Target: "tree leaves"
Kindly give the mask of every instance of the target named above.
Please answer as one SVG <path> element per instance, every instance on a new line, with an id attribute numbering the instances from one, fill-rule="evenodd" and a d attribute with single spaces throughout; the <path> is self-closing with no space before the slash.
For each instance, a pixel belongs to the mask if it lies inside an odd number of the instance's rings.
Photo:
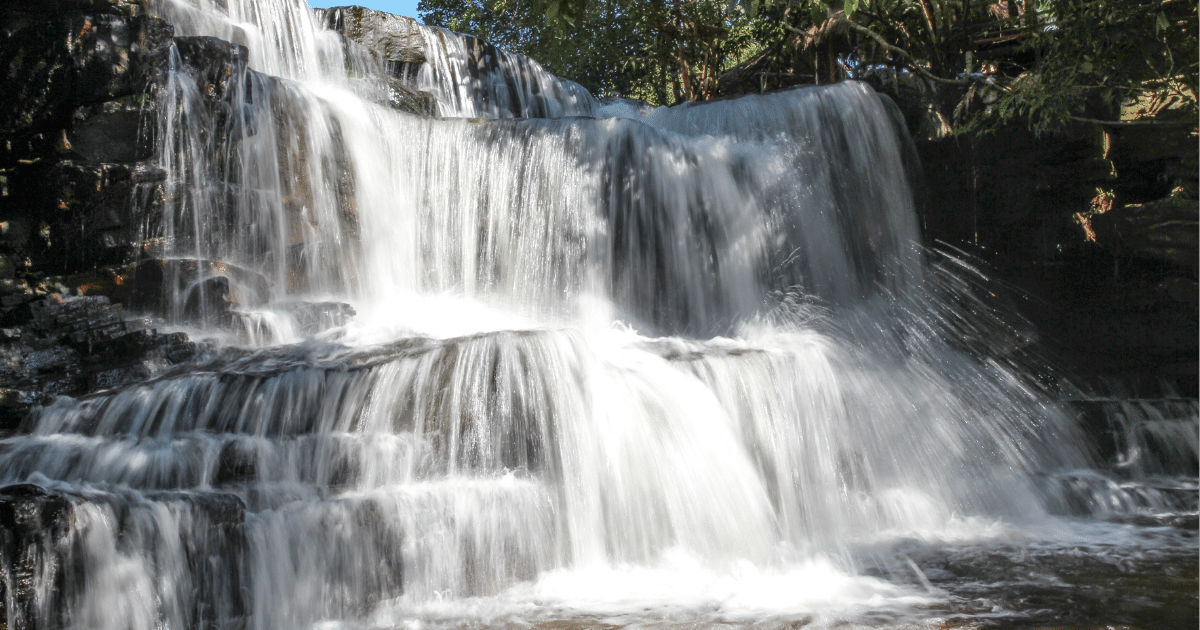
<path id="1" fill-rule="evenodd" d="M 822 67 L 838 64 L 831 45 L 858 77 L 882 71 L 914 74 L 954 96 L 945 100 L 943 116 L 958 108 L 957 128 L 962 131 L 982 130 L 1022 119 L 1039 132 L 1049 130 L 1079 116 L 1116 116 L 1121 105 L 1132 100 L 1166 102 L 1195 113 L 1197 85 L 1197 4 L 1193 0 L 700 0 L 421 0 L 420 9 L 426 22 L 473 34 L 505 48 L 535 57 L 554 73 L 580 82 L 597 94 L 629 96 L 660 104 L 719 96 L 717 81 L 722 72 L 755 58 L 757 71 L 796 76 L 806 71 L 796 67 L 820 48 L 828 55 Z"/>
<path id="2" fill-rule="evenodd" d="M 749 28 L 761 0 L 581 0 L 421 0 L 422 18 L 432 24 L 449 27 L 482 37 L 502 47 L 536 58 L 552 72 L 579 82 L 596 94 L 635 97 L 659 105 L 719 96 L 717 81 L 722 71 L 743 59 L 756 44 Z M 456 5 L 462 15 L 477 16 L 482 19 L 464 20 L 454 17 Z"/>

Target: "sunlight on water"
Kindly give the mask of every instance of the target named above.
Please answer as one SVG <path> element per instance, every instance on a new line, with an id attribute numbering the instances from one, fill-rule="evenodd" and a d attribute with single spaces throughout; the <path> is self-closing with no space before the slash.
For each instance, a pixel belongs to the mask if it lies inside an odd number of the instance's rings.
<path id="1" fill-rule="evenodd" d="M 170 323 L 215 339 L 194 364 L 137 385 L 46 406 L 31 433 L 2 442 L 0 476 L 69 496 L 75 521 L 55 544 L 70 588 L 41 596 L 44 627 L 128 628 L 238 628 L 693 627 L 698 624 L 890 627 L 1025 613 L 952 589 L 994 569 L 996 554 L 1023 568 L 1027 555 L 1086 547 L 1107 563 L 1195 549 L 1195 538 L 1168 527 L 1095 521 L 1194 513 L 1194 479 L 1176 479 L 1195 457 L 1194 441 L 1154 458 L 1151 444 L 1195 438 L 1195 406 L 1143 430 L 1158 407 L 1127 411 L 1130 482 L 1095 470 L 1071 421 L 1015 356 L 1027 340 L 977 288 L 987 278 L 921 248 L 910 180 L 909 145 L 893 107 L 864 84 L 849 83 L 660 109 L 623 101 L 601 102 L 529 60 L 438 29 L 419 27 L 428 61 L 415 80 L 437 98 L 439 117 L 418 117 L 389 106 L 387 69 L 367 50 L 320 28 L 301 0 L 155 0 L 152 6 L 184 36 L 216 36 L 249 48 L 231 54 L 222 94 L 206 88 L 194 51 L 230 51 L 214 40 L 178 40 L 160 97 L 158 161 L 171 175 L 160 255 L 175 262 L 165 288 Z M 238 305 L 229 321 L 205 300 L 208 277 L 223 277 Z"/>

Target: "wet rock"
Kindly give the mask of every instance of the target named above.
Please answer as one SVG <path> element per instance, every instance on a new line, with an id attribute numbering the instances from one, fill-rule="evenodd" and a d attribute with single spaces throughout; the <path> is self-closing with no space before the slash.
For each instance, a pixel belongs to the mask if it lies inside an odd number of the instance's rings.
<path id="1" fill-rule="evenodd" d="M 238 496 L 229 493 L 181 491 L 177 492 L 150 492 L 143 495 L 143 499 L 169 505 L 173 511 L 186 511 L 189 517 L 182 522 L 180 542 L 183 546 L 187 563 L 186 571 L 190 574 L 194 590 L 190 600 L 192 624 L 199 628 L 238 628 L 248 611 L 248 578 L 242 559 L 246 556 L 248 546 L 244 529 L 246 505 Z"/>
<path id="2" fill-rule="evenodd" d="M 1084 374 L 1152 372 L 1164 375 L 1188 370 L 1195 388 L 1196 314 L 1191 288 L 1182 282 L 1197 278 L 1197 157 L 1194 125 L 1100 125 L 1078 122 L 1039 136 L 1017 124 L 990 135 L 947 135 L 935 113 L 947 112 L 947 90 L 910 76 L 882 71 L 870 73 L 867 81 L 898 103 L 917 148 L 925 181 L 918 196 L 919 221 L 926 243 L 942 242 L 983 256 L 1000 282 L 1018 286 L 1029 297 L 1020 302 L 1021 313 L 1037 327 L 1040 339 Z M 1112 119 L 1114 112 L 1092 116 Z"/>
<path id="3" fill-rule="evenodd" d="M 0 9 L 0 12 L 17 13 L 62 13 L 75 12 L 97 14 L 108 14 L 134 17 L 145 13 L 142 0 L 38 0 L 35 9 L 32 3 L 8 3 L 18 5 Z"/>
<path id="4" fill-rule="evenodd" d="M 244 484 L 254 479 L 257 475 L 258 463 L 254 451 L 238 441 L 231 441 L 225 443 L 220 450 L 212 484 L 217 487 Z"/>
<path id="5" fill-rule="evenodd" d="M 66 628 L 63 617 L 69 602 L 76 601 L 104 569 L 87 561 L 84 541 L 90 536 L 110 536 L 119 552 L 132 541 L 158 536 L 177 537 L 181 549 L 138 549 L 149 558 L 152 579 L 179 578 L 177 571 L 185 571 L 189 578 L 187 618 L 195 628 L 237 628 L 247 612 L 245 578 L 239 559 L 245 555 L 245 506 L 236 495 L 207 492 L 139 492 L 123 490 L 86 497 L 66 496 L 31 483 L 0 488 L 0 573 L 0 589 L 9 588 L 0 601 L 9 604 L 7 619 L 22 628 Z M 103 524 L 92 522 L 91 527 L 79 527 L 79 512 L 112 515 Z M 171 573 L 158 572 L 157 562 L 171 562 Z M 168 509 L 173 516 L 163 518 Z"/>
<path id="6" fill-rule="evenodd" d="M 181 363 L 190 360 L 195 357 L 198 351 L 197 344 L 189 340 L 186 334 L 182 333 L 172 333 L 164 336 L 163 344 L 164 352 L 164 356 L 173 363 Z"/>
<path id="7" fill-rule="evenodd" d="M 14 278 L 16 273 L 16 266 L 13 262 L 12 259 L 6 256 L 0 256 L 0 279 L 6 280 L 10 280 Z"/>
<path id="8" fill-rule="evenodd" d="M 1109 465 L 1117 461 L 1119 449 L 1107 411 L 1107 403 L 1103 401 L 1087 400 L 1075 400 L 1065 404 L 1066 411 L 1074 416 L 1076 424 L 1088 438 L 1088 446 L 1094 459 Z"/>
<path id="9" fill-rule="evenodd" d="M 206 321 L 214 324 L 227 326 L 232 324 L 231 309 L 237 306 L 252 308 L 265 304 L 270 295 L 271 283 L 258 273 L 223 262 L 191 259 L 172 259 L 168 260 L 151 260 L 140 263 L 132 273 L 129 296 L 129 301 L 132 307 L 165 312 L 188 321 Z"/>
<path id="10" fill-rule="evenodd" d="M 156 502 L 184 504 L 192 508 L 194 514 L 202 515 L 213 527 L 239 527 L 245 523 L 246 504 L 237 495 L 219 492 L 164 491 L 144 493 L 145 498 Z"/>
<path id="11" fill-rule="evenodd" d="M 10 389 L 0 389 L 0 438 L 10 437 L 19 433 L 23 428 L 33 411 L 48 402 L 47 396 L 41 392 Z"/>
<path id="12" fill-rule="evenodd" d="M 0 148 L 0 251 L 12 265 L 3 271 L 1 293 L 24 293 L 22 271 L 34 270 L 73 273 L 128 261 L 139 249 L 139 239 L 156 230 L 165 172 L 138 162 L 152 156 L 154 93 L 165 69 L 174 28 L 159 19 L 143 14 L 142 3 L 129 0 L 49 0 L 37 3 L 8 3 L 0 9 L 0 66 L 4 73 L 0 95 L 10 106 L 0 113 L 0 132 L 7 140 Z M 58 291 L 62 288 L 39 280 L 26 283 L 35 290 Z"/>
<path id="13" fill-rule="evenodd" d="M 58 372 L 65 372 L 72 369 L 78 369 L 80 362 L 79 354 L 71 348 L 55 347 L 49 349 L 28 353 L 25 357 L 25 363 L 27 368 L 40 375 Z"/>
<path id="14" fill-rule="evenodd" d="M 1173 300 L 1177 302 L 1186 303 L 1194 305 L 1200 303 L 1200 285 L 1195 278 L 1173 277 L 1165 280 L 1158 286 Z"/>
<path id="15" fill-rule="evenodd" d="M 213 37 L 191 36 L 188 37 L 177 37 L 174 41 L 185 70 L 192 78 L 203 95 L 215 101 L 231 101 L 236 99 L 238 90 L 246 87 L 249 48 Z"/>
<path id="16" fill-rule="evenodd" d="M 7 403 L 0 397 L 0 432 L 6 426 L 15 426 L 26 417 L 33 406 L 44 403 L 44 394 L 77 396 L 125 385 L 146 379 L 178 363 L 193 359 L 197 347 L 182 333 L 162 334 L 145 328 L 153 322 L 127 314 L 121 305 L 104 296 L 66 297 L 54 294 L 25 300 L 10 309 L 5 318 L 22 320 L 18 328 L 0 329 L 9 340 L 0 344 L 0 388 L 7 388 L 20 394 Z"/>
<path id="17" fill-rule="evenodd" d="M 427 116 L 437 116 L 437 108 L 436 99 L 427 93 L 415 89 L 403 81 L 392 81 L 389 86 L 390 94 L 390 103 L 395 109 L 416 115 Z"/>
<path id="18" fill-rule="evenodd" d="M 61 557 L 69 543 L 68 537 L 72 519 L 72 507 L 70 501 L 62 496 L 32 484 L 19 484 L 0 488 L 0 553 L 3 557 L 0 567 L 0 588 L 6 591 L 3 595 L 8 620 L 25 620 L 25 624 L 19 627 L 39 628 L 37 622 L 42 620 L 43 591 L 57 583 L 64 570 Z"/>
<path id="19" fill-rule="evenodd" d="M 33 312 L 29 299 L 33 296 L 23 295 L 13 296 L 6 296 L 6 302 L 9 297 L 17 299 L 26 298 L 16 302 L 10 306 L 6 305 L 0 311 L 0 325 L 8 327 L 13 326 L 21 326 L 27 324 L 33 320 Z"/>
<path id="20" fill-rule="evenodd" d="M 339 302 L 291 302 L 287 303 L 275 303 L 274 307 L 289 313 L 295 322 L 298 333 L 304 336 L 311 336 L 323 331 L 346 324 L 356 315 L 355 309 L 348 304 Z"/>
<path id="21" fill-rule="evenodd" d="M 38 162 L 20 165 L 8 170 L 9 194 L 0 205 L 0 218 L 27 225 L 23 232 L 25 238 L 10 240 L 12 249 L 29 255 L 36 267 L 57 272 L 74 273 L 105 265 L 121 264 L 131 259 L 140 248 L 140 239 L 157 228 L 162 206 L 164 171 L 151 165 L 98 163 L 65 160 L 57 162 Z"/>
<path id="22" fill-rule="evenodd" d="M 142 356 L 162 343 L 162 337 L 151 331 L 143 330 L 137 330 L 94 343 L 89 350 L 91 355 L 102 357 L 107 361 L 116 362 L 135 359 Z"/>
<path id="23" fill-rule="evenodd" d="M 142 381 L 152 376 L 152 371 L 143 365 L 130 365 L 101 371 L 92 375 L 87 388 L 93 391 L 101 391 L 120 387 Z"/>
<path id="24" fill-rule="evenodd" d="M 437 113 L 436 100 L 430 95 L 415 88 L 416 73 L 426 60 L 425 41 L 413 19 L 355 6 L 315 9 L 317 21 L 372 54 L 387 70 L 392 79 L 389 88 L 391 105 L 397 109 L 419 115 L 433 116 Z"/>

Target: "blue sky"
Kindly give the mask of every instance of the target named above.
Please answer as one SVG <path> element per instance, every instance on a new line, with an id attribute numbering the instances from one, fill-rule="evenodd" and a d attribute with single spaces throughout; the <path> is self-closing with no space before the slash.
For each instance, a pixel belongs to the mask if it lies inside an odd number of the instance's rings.
<path id="1" fill-rule="evenodd" d="M 307 0 L 310 6 L 316 8 L 325 8 L 336 6 L 358 5 L 408 17 L 418 18 L 417 11 L 418 0 Z"/>

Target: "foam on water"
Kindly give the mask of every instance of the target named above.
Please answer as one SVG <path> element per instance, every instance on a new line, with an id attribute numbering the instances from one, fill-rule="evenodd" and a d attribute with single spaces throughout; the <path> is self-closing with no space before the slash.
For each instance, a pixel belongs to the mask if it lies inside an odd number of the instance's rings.
<path id="1" fill-rule="evenodd" d="M 612 625 L 677 623 L 735 624 L 773 619 L 785 621 L 802 620 L 820 626 L 850 623 L 869 614 L 905 620 L 914 606 L 927 606 L 939 602 L 939 596 L 895 585 L 879 579 L 852 575 L 827 559 L 815 558 L 791 566 L 765 569 L 746 562 L 718 572 L 685 552 L 672 552 L 658 567 L 602 566 L 548 572 L 533 582 L 517 586 L 491 598 L 426 602 L 395 601 L 381 608 L 370 618 L 371 627 L 453 627 L 466 621 L 495 627 L 517 619 L 529 621 L 580 620 Z"/>
<path id="2" fill-rule="evenodd" d="M 221 36 L 249 46 L 249 58 L 233 55 L 223 95 L 206 92 L 182 41 L 161 92 L 159 162 L 170 174 L 161 254 L 169 260 L 167 315 L 173 324 L 229 334 L 192 364 L 130 387 L 46 406 L 30 433 L 0 442 L 0 480 L 33 483 L 66 497 L 76 514 L 69 535 L 52 550 L 73 571 L 72 589 L 40 595 L 40 627 L 150 628 L 455 627 L 556 622 L 628 625 L 780 621 L 882 626 L 930 620 L 929 607 L 954 604 L 929 557 L 979 548 L 1068 549 L 1113 514 L 1160 514 L 1175 504 L 1093 470 L 1065 411 L 1052 404 L 1017 356 L 1027 340 L 987 297 L 981 273 L 920 248 L 903 131 L 891 107 L 865 85 L 850 83 L 661 109 L 595 99 L 528 60 L 437 29 L 422 29 L 430 63 L 419 74 L 446 118 L 412 116 L 389 107 L 383 68 L 367 53 L 318 28 L 300 0 L 157 0 L 153 6 L 185 35 Z M 216 276 L 240 303 L 231 325 L 205 301 Z M 1150 430 L 1153 441 L 1181 436 L 1187 421 Z M 1140 550 L 1153 543 L 1123 539 L 1110 549 Z M 1165 459 L 1184 461 L 1196 450 L 1180 447 Z"/>

